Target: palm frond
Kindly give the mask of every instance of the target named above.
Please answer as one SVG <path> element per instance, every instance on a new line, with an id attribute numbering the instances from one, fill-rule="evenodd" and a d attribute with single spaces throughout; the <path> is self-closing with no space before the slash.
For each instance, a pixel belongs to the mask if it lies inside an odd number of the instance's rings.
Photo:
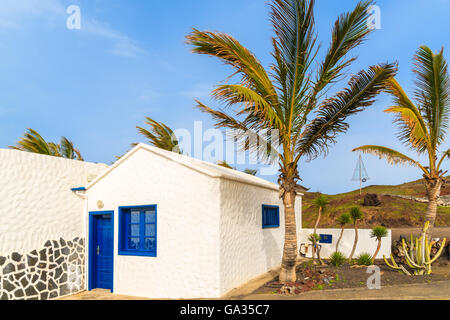
<path id="1" fill-rule="evenodd" d="M 412 148 L 421 153 L 425 152 L 427 148 L 430 149 L 431 143 L 428 129 L 419 109 L 414 105 L 398 82 L 393 77 L 388 83 L 387 92 L 391 94 L 394 98 L 395 106 L 384 111 L 388 113 L 395 113 L 397 118 L 393 121 L 399 126 L 399 132 L 398 137 L 401 142 L 407 146 Z"/>
<path id="2" fill-rule="evenodd" d="M 161 122 L 158 122 L 146 116 L 146 124 L 150 126 L 150 131 L 144 128 L 137 126 L 138 132 L 149 140 L 150 143 L 156 147 L 169 151 L 181 154 L 182 152 L 179 147 L 179 143 L 173 131 L 168 126 Z"/>
<path id="3" fill-rule="evenodd" d="M 217 33 L 205 31 L 204 32 L 194 29 L 187 37 L 187 43 L 193 46 L 192 52 L 200 54 L 204 54 L 219 58 L 226 64 L 234 68 L 236 74 L 241 76 L 240 84 L 249 88 L 256 92 L 262 97 L 270 102 L 272 106 L 277 107 L 278 103 L 277 93 L 266 71 L 253 53 L 243 46 L 234 38 L 224 33 Z"/>
<path id="4" fill-rule="evenodd" d="M 65 137 L 62 137 L 59 145 L 55 146 L 58 150 L 58 152 L 61 156 L 62 157 L 69 159 L 84 161 L 84 160 L 79 150 L 75 148 L 73 143 Z"/>
<path id="5" fill-rule="evenodd" d="M 314 49 L 316 42 L 314 12 L 315 0 L 274 0 L 270 6 L 271 10 L 270 16 L 276 37 L 273 40 L 274 50 L 273 54 L 276 60 L 276 65 L 273 67 L 277 74 L 276 78 L 282 93 L 280 100 L 284 109 L 285 118 L 287 123 L 292 123 L 293 118 L 296 114 L 295 109 L 304 105 L 305 100 L 305 94 L 310 87 L 309 77 L 310 78 L 309 70 L 315 56 Z"/>
<path id="6" fill-rule="evenodd" d="M 421 46 L 415 56 L 415 66 L 414 71 L 417 77 L 416 84 L 415 96 L 421 110 L 428 125 L 432 143 L 433 146 L 438 146 L 442 144 L 449 130 L 450 112 L 450 80 L 448 72 L 448 66 L 443 54 L 443 48 L 439 53 L 435 54 L 427 46 Z"/>
<path id="7" fill-rule="evenodd" d="M 212 95 L 216 100 L 225 102 L 230 106 L 236 104 L 243 104 L 244 106 L 242 110 L 237 114 L 240 115 L 244 114 L 253 116 L 256 120 L 254 124 L 259 127 L 267 127 L 282 128 L 283 124 L 282 120 L 267 100 L 256 92 L 249 88 L 241 85 L 221 85 L 212 92 Z"/>
<path id="8" fill-rule="evenodd" d="M 368 9 L 373 1 L 361 1 L 356 6 L 353 11 L 343 14 L 336 20 L 332 33 L 332 41 L 324 60 L 321 64 L 319 69 L 317 79 L 311 97 L 310 106 L 314 103 L 317 94 L 323 90 L 327 86 L 337 81 L 342 74 L 343 70 L 353 62 L 356 58 L 345 58 L 348 53 L 363 42 L 371 32 L 367 25 L 367 21 L 369 16 Z"/>
<path id="9" fill-rule="evenodd" d="M 397 64 L 384 64 L 370 67 L 369 70 L 360 72 L 350 80 L 348 88 L 338 93 L 335 97 L 325 100 L 318 110 L 316 118 L 310 123 L 302 134 L 297 146 L 298 158 L 305 154 L 311 160 L 322 153 L 326 155 L 330 144 L 335 143 L 337 135 L 341 133 L 346 132 L 349 126 L 345 121 L 347 117 L 363 110 L 367 107 L 373 104 L 375 96 L 380 92 L 386 88 L 387 81 L 395 75 L 397 71 Z"/>
<path id="10" fill-rule="evenodd" d="M 203 112 L 209 114 L 215 122 L 214 127 L 219 128 L 231 129 L 227 131 L 229 137 L 239 144 L 242 151 L 249 151 L 258 154 L 264 161 L 271 162 L 275 160 L 279 155 L 277 148 L 280 141 L 272 141 L 272 137 L 269 133 L 265 136 L 262 135 L 262 131 L 252 129 L 251 127 L 247 125 L 246 121 L 251 123 L 248 119 L 241 121 L 228 114 L 222 110 L 215 110 L 196 100 L 198 109 Z"/>
<path id="11" fill-rule="evenodd" d="M 417 167 L 421 169 L 427 174 L 427 171 L 420 163 L 405 155 L 395 150 L 381 146 L 368 145 L 353 149 L 352 151 L 355 152 L 359 151 L 367 154 L 371 154 L 377 156 L 381 159 L 381 158 L 385 158 L 389 164 L 394 165 L 400 164 L 403 165 L 408 165 Z"/>
<path id="12" fill-rule="evenodd" d="M 42 137 L 38 132 L 30 128 L 28 128 L 26 133 L 25 133 L 23 138 L 17 142 L 16 146 L 9 147 L 12 149 L 30 152 L 47 155 L 54 155 L 54 154 L 46 141 Z"/>
<path id="13" fill-rule="evenodd" d="M 450 149 L 448 149 L 443 155 L 439 162 L 437 167 L 437 171 L 439 171 L 441 166 L 443 163 L 445 159 L 446 158 L 450 159 Z"/>

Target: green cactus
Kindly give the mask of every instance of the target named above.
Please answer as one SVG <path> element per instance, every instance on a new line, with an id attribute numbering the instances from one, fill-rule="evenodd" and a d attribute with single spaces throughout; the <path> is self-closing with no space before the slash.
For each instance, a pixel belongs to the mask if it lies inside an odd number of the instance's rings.
<path id="1" fill-rule="evenodd" d="M 411 240 L 410 244 L 409 253 L 408 252 L 405 240 L 402 238 L 402 245 L 405 255 L 406 262 L 410 268 L 414 271 L 414 275 L 422 275 L 426 274 L 428 275 L 432 273 L 431 265 L 439 258 L 443 251 L 446 241 L 445 237 L 439 250 L 431 260 L 431 252 L 432 246 L 436 243 L 433 241 L 429 242 L 427 233 L 430 223 L 426 221 L 421 237 L 419 238 L 414 238 L 411 234 Z M 383 256 L 385 262 L 390 268 L 403 271 L 406 275 L 411 275 L 404 266 L 397 265 L 391 253 L 391 258 L 392 264 L 389 263 L 385 256 Z"/>

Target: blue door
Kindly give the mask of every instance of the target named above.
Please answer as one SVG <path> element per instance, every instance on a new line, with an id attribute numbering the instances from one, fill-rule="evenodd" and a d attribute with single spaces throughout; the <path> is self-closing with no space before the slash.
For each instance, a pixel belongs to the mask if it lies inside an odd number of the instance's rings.
<path id="1" fill-rule="evenodd" d="M 89 287 L 90 290 L 98 288 L 113 290 L 113 223 L 112 221 L 113 213 L 109 213 L 107 214 L 91 214 L 90 221 L 90 261 L 89 272 L 90 276 Z"/>

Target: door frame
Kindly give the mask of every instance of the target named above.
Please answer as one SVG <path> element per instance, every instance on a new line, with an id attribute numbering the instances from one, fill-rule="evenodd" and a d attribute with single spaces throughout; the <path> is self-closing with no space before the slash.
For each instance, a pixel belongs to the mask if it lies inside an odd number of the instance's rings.
<path id="1" fill-rule="evenodd" d="M 89 212 L 89 234 L 88 257 L 88 291 L 94 290 L 93 285 L 93 263 L 92 263 L 94 255 L 94 248 L 92 247 L 93 241 L 94 216 L 105 215 L 111 215 L 111 220 L 113 236 L 113 252 L 112 275 L 113 273 L 112 282 L 112 286 L 111 293 L 115 292 L 114 291 L 114 245 L 115 241 L 114 240 L 115 235 L 114 216 L 115 212 L 111 210 L 112 211 L 99 211 Z"/>

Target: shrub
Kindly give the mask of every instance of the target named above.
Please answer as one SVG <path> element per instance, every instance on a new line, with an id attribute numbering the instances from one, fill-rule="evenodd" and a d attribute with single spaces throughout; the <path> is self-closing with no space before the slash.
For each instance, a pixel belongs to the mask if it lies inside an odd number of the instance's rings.
<path id="1" fill-rule="evenodd" d="M 308 242 L 309 241 L 314 244 L 314 243 L 318 243 L 320 240 L 321 239 L 319 235 L 315 233 L 311 234 L 310 234 L 308 238 Z"/>
<path id="2" fill-rule="evenodd" d="M 358 265 L 371 266 L 373 263 L 372 259 L 371 254 L 367 253 L 362 253 L 357 259 L 357 263 Z"/>
<path id="3" fill-rule="evenodd" d="M 331 255 L 330 260 L 331 264 L 337 267 L 339 267 L 346 262 L 346 258 L 342 252 L 336 251 Z"/>

